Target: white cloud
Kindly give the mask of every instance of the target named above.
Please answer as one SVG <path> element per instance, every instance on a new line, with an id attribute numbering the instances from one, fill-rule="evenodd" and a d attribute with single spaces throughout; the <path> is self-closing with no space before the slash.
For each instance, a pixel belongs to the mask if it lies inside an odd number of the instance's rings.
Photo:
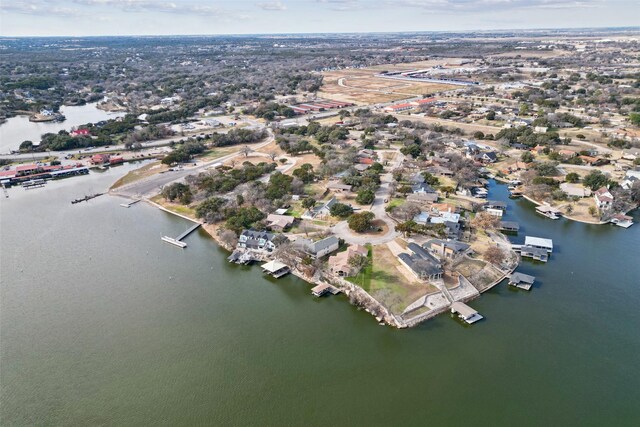
<path id="1" fill-rule="evenodd" d="M 463 12 L 478 12 L 501 11 L 520 9 L 555 9 L 578 8 L 590 8 L 599 6 L 605 3 L 603 0 L 386 0 L 385 3 L 389 6 L 409 7 L 420 8 L 427 10 L 440 11 Z"/>
<path id="2" fill-rule="evenodd" d="M 256 6 L 263 10 L 268 11 L 282 11 L 287 10 L 287 8 L 285 4 L 284 4 L 280 1 L 272 1 L 268 2 L 261 2 L 256 4 Z"/>

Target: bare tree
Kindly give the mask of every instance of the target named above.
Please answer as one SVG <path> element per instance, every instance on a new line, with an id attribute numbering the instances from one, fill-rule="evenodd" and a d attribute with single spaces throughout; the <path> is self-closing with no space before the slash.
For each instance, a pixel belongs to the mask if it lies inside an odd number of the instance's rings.
<path id="1" fill-rule="evenodd" d="M 277 153 L 273 152 L 269 152 L 268 155 L 271 160 L 271 161 L 275 161 L 276 156 L 277 158 Z"/>
<path id="2" fill-rule="evenodd" d="M 235 247 L 237 244 L 237 237 L 235 233 L 233 231 L 229 230 L 223 230 L 219 233 L 219 237 L 223 244 L 228 247 Z"/>
<path id="3" fill-rule="evenodd" d="M 245 145 L 240 151 L 246 157 L 248 157 L 251 152 L 253 151 L 250 147 Z"/>
<path id="4" fill-rule="evenodd" d="M 495 246 L 490 246 L 485 252 L 483 256 L 485 260 L 495 265 L 499 265 L 503 262 L 505 258 L 505 254 L 499 247 Z"/>

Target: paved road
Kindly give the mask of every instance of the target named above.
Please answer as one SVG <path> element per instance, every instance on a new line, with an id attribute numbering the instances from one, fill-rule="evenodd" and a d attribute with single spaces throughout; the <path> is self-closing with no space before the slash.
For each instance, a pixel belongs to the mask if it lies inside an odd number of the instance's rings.
<path id="1" fill-rule="evenodd" d="M 127 151 L 123 143 L 118 145 L 112 145 L 108 147 L 99 147 L 89 150 L 85 149 L 81 151 L 77 149 L 61 151 L 50 151 L 39 153 L 26 153 L 12 154 L 10 153 L 0 154 L 0 159 L 19 160 L 36 160 L 54 156 L 62 158 L 68 155 L 82 154 L 87 155 L 97 152 L 107 152 L 111 153 Z M 214 133 L 226 133 L 235 127 L 229 127 L 223 129 L 211 130 L 198 132 L 182 135 L 177 135 L 172 137 L 159 140 L 149 141 L 141 143 L 143 149 L 167 146 L 172 143 L 192 137 L 194 138 L 203 134 L 208 135 Z M 246 129 L 258 129 L 265 126 L 256 120 L 246 118 L 241 120 L 247 124 Z"/>
<path id="2" fill-rule="evenodd" d="M 232 153 L 198 165 L 194 167 L 185 168 L 180 170 L 153 175 L 115 189 L 113 193 L 127 197 L 136 198 L 147 198 L 152 197 L 158 193 L 161 189 L 165 185 L 184 180 L 185 176 L 196 174 L 202 172 L 213 165 L 218 163 L 222 163 L 241 155 L 241 146 L 238 150 Z M 274 135 L 269 130 L 269 137 L 264 141 L 250 146 L 254 150 L 260 149 L 274 141 Z"/>
<path id="3" fill-rule="evenodd" d="M 389 172 L 381 176 L 381 184 L 379 188 L 376 192 L 374 201 L 369 210 L 374 213 L 376 219 L 383 220 L 389 229 L 385 234 L 380 236 L 362 235 L 354 233 L 350 230 L 347 221 L 342 221 L 331 227 L 331 231 L 340 238 L 351 244 L 364 244 L 368 243 L 376 245 L 386 243 L 393 240 L 401 234 L 395 230 L 395 223 L 392 219 L 388 217 L 385 210 L 386 204 L 384 200 L 390 198 L 389 185 L 393 179 L 392 173 Z M 396 157 L 393 162 L 387 169 L 393 170 L 401 164 L 404 158 L 402 154 L 394 150 L 380 150 L 381 153 L 393 151 L 397 153 Z"/>

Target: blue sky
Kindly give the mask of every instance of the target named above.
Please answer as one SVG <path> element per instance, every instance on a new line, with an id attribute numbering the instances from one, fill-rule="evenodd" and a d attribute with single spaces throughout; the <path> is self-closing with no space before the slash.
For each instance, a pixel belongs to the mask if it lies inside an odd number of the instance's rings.
<path id="1" fill-rule="evenodd" d="M 640 1 L 636 0 L 307 0 L 237 0 L 233 1 L 223 0 L 0 0 L 0 35 L 8 36 L 47 35 L 157 35 L 180 34 L 245 34 L 268 33 L 436 31 L 627 26 L 640 25 Z"/>

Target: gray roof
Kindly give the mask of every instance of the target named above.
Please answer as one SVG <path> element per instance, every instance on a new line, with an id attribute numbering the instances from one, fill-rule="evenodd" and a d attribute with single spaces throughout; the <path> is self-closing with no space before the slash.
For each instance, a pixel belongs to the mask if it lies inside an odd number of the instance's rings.
<path id="1" fill-rule="evenodd" d="M 535 280 L 535 277 L 523 273 L 515 272 L 510 275 L 510 281 L 513 283 L 522 283 L 533 284 Z"/>
<path id="2" fill-rule="evenodd" d="M 500 227 L 503 228 L 514 229 L 519 230 L 519 225 L 517 222 L 511 221 L 500 221 Z"/>
<path id="3" fill-rule="evenodd" d="M 430 276 L 442 273 L 442 268 L 440 262 L 423 248 L 417 244 L 412 242 L 408 246 L 408 248 L 413 254 L 402 253 L 397 256 L 419 276 Z"/>
<path id="4" fill-rule="evenodd" d="M 525 245 L 521 247 L 521 252 L 524 254 L 528 254 L 542 256 L 547 256 L 547 250 L 542 248 L 539 248 L 527 245 Z"/>
<path id="5" fill-rule="evenodd" d="M 315 254 L 323 250 L 335 245 L 339 244 L 339 239 L 335 236 L 330 236 L 318 241 L 313 242 L 307 246 L 307 247 L 310 252 Z"/>
<path id="6" fill-rule="evenodd" d="M 441 239 L 432 239 L 423 244 L 423 247 L 428 246 L 435 243 L 442 245 L 445 247 L 453 249 L 455 252 L 459 252 L 467 250 L 471 245 L 455 240 L 446 241 Z"/>
<path id="7" fill-rule="evenodd" d="M 424 183 L 419 183 L 412 186 L 412 191 L 414 192 L 423 191 L 427 193 L 436 193 L 436 192 L 429 184 L 422 182 Z"/>
<path id="8" fill-rule="evenodd" d="M 487 201 L 483 206 L 486 208 L 491 208 L 506 209 L 507 205 L 505 202 L 501 201 Z"/>

